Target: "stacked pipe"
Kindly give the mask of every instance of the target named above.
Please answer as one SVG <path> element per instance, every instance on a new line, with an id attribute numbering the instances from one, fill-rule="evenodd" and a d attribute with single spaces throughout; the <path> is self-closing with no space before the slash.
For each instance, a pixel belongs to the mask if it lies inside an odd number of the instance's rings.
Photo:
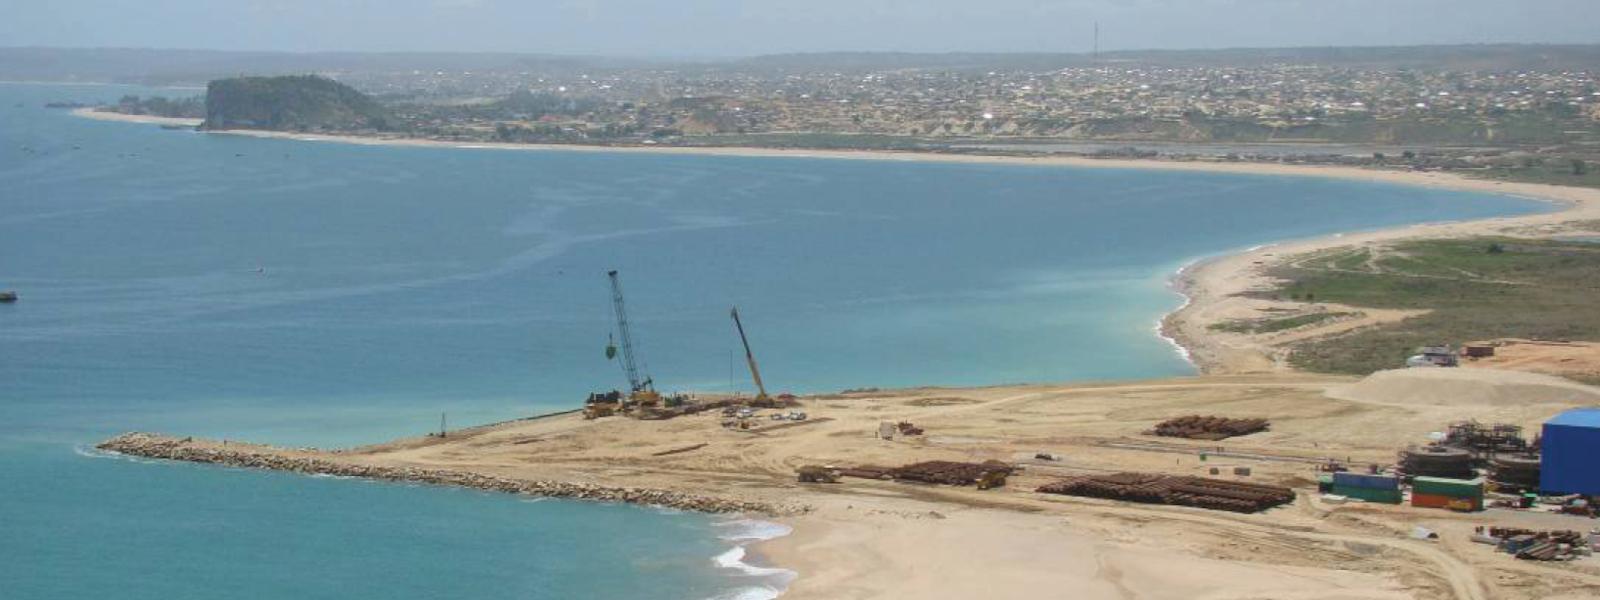
<path id="1" fill-rule="evenodd" d="M 1565 559 L 1572 554 L 1574 549 L 1582 547 L 1584 540 L 1584 535 L 1578 532 L 1565 530 L 1541 531 L 1512 528 L 1489 527 L 1487 531 L 1488 536 L 1499 541 L 1500 549 L 1512 554 L 1520 559 L 1545 561 Z M 1479 533 L 1486 533 L 1480 526 Z"/>
<path id="2" fill-rule="evenodd" d="M 948 461 L 925 461 L 902 466 L 891 471 L 892 477 L 897 480 L 952 485 L 976 485 L 987 476 L 994 474 L 1009 475 L 1013 469 L 1010 465 L 997 461 L 988 461 L 981 463 L 972 463 Z"/>
<path id="3" fill-rule="evenodd" d="M 1177 505 L 1249 513 L 1292 502 L 1295 496 L 1291 489 L 1284 487 L 1184 476 L 1126 472 L 1109 475 L 1091 475 L 1066 478 L 1040 487 L 1036 491 L 1043 493 L 1090 497 L 1146 503 Z"/>
<path id="4" fill-rule="evenodd" d="M 882 480 L 892 478 L 892 468 L 869 465 L 863 465 L 854 467 L 839 469 L 839 474 L 842 476 L 869 479 L 877 479 Z"/>
<path id="5" fill-rule="evenodd" d="M 1156 425 L 1149 433 L 1158 436 L 1187 438 L 1213 441 L 1260 432 L 1268 428 L 1269 423 L 1266 419 L 1254 418 L 1230 418 L 1224 417 L 1191 415 L 1167 420 Z"/>

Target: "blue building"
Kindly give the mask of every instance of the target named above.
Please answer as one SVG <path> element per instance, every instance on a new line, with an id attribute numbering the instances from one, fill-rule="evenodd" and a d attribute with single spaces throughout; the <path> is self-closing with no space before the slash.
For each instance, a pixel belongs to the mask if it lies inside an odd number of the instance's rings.
<path id="1" fill-rule="evenodd" d="M 1584 494 L 1600 496 L 1600 408 L 1582 408 L 1561 413 L 1544 424 L 1542 436 L 1541 489 L 1547 492 Z"/>

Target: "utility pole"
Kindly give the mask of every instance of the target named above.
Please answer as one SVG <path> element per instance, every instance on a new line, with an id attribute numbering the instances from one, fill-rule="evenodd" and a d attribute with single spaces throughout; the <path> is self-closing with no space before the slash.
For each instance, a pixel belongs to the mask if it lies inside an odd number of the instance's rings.
<path id="1" fill-rule="evenodd" d="M 446 437 L 447 427 L 446 428 L 447 423 L 446 418 L 448 412 L 441 412 L 440 431 L 439 436 L 442 438 Z"/>

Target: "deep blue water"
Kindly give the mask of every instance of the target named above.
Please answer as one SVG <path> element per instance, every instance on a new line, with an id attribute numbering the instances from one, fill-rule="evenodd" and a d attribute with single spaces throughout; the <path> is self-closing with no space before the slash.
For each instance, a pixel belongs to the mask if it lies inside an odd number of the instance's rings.
<path id="1" fill-rule="evenodd" d="M 1192 370 L 1153 330 L 1158 317 L 1182 301 L 1164 288 L 1166 277 L 1190 259 L 1276 240 L 1417 222 L 1533 212 L 1544 206 L 1513 198 L 1323 179 L 999 165 L 378 147 L 213 135 L 83 119 L 41 107 L 46 101 L 114 99 L 133 87 L 0 85 L 0 289 L 16 289 L 23 301 L 0 307 L 0 575 L 14 598 L 400 597 L 553 598 L 703 598 L 742 582 L 709 558 L 727 547 L 709 518 L 636 508 L 522 499 L 467 492 L 100 458 L 74 451 L 119 431 L 140 429 L 292 444 L 345 445 L 428 431 L 446 410 L 453 425 L 485 422 L 574 406 L 588 391 L 622 386 L 622 375 L 602 354 L 611 325 L 605 270 L 620 269 L 642 356 L 661 388 L 673 390 L 747 389 L 727 308 L 738 304 L 770 388 L 807 393 L 852 387 L 1158 377 Z"/>

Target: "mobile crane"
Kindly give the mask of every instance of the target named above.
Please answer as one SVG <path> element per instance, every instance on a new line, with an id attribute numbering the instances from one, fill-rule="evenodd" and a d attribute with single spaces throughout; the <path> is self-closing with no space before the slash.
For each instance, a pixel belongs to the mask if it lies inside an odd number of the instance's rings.
<path id="1" fill-rule="evenodd" d="M 623 295 L 617 271 L 612 269 L 608 273 L 612 294 L 612 300 L 618 337 L 621 341 L 621 349 L 622 365 L 630 386 L 624 407 L 654 407 L 660 405 L 662 397 L 654 388 L 653 381 L 647 373 L 643 373 L 637 358 L 632 336 L 626 313 Z M 608 358 L 617 354 L 614 341 L 607 348 Z"/>
<path id="2" fill-rule="evenodd" d="M 763 407 L 777 406 L 766 390 L 755 359 L 752 352 L 736 307 L 732 307 L 730 314 L 735 324 L 745 351 L 748 367 L 758 392 L 756 397 L 750 402 L 750 406 Z"/>

